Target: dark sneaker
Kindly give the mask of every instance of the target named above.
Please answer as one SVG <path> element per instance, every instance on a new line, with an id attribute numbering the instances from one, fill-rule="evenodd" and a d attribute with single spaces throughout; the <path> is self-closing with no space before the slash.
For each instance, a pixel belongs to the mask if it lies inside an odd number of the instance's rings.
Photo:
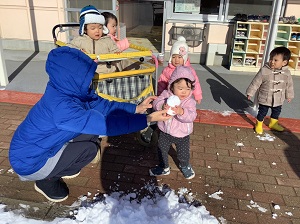
<path id="1" fill-rule="evenodd" d="M 48 179 L 43 179 L 45 180 L 40 180 L 36 181 L 34 186 L 35 190 L 45 196 L 49 201 L 56 202 L 61 202 L 67 199 L 68 198 L 69 190 L 65 182 L 61 179 L 56 180 Z"/>
<path id="2" fill-rule="evenodd" d="M 152 135 L 153 133 L 153 129 L 150 127 L 148 127 L 147 130 L 141 133 L 141 138 L 144 142 L 149 143 L 151 142 Z"/>
<path id="3" fill-rule="evenodd" d="M 180 169 L 186 179 L 190 179 L 194 178 L 195 174 L 195 173 L 192 168 L 191 165 L 189 165 L 185 167 L 180 167 Z"/>
<path id="4" fill-rule="evenodd" d="M 168 175 L 170 174 L 170 170 L 169 166 L 168 168 L 163 168 L 159 166 L 155 166 L 157 167 L 154 167 L 150 169 L 149 170 L 150 176 L 157 176 L 164 175 Z"/>

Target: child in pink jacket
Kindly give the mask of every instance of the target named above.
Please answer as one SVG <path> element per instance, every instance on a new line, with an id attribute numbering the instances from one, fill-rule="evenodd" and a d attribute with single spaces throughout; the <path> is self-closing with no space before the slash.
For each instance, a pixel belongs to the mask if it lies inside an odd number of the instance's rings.
<path id="1" fill-rule="evenodd" d="M 176 145 L 177 157 L 179 161 L 179 167 L 181 171 L 186 179 L 192 179 L 195 175 L 195 174 L 190 164 L 190 135 L 193 131 L 193 122 L 197 116 L 196 107 L 196 101 L 192 96 L 195 85 L 195 77 L 191 68 L 184 66 L 176 67 L 169 80 L 167 89 L 162 92 L 153 102 L 153 107 L 155 110 L 170 109 L 170 103 L 168 99 L 173 98 L 177 98 L 177 106 L 172 106 L 173 116 L 169 120 L 162 122 L 157 122 L 160 133 L 158 141 L 158 153 L 160 164 L 157 166 L 149 170 L 150 176 L 168 175 L 170 171 L 168 160 L 168 152 L 173 142 Z"/>
<path id="2" fill-rule="evenodd" d="M 195 80 L 195 89 L 193 93 L 195 99 L 198 104 L 200 104 L 202 99 L 202 91 L 198 77 L 195 70 L 192 67 L 189 60 L 188 55 L 188 46 L 186 43 L 186 39 L 183 37 L 181 35 L 173 45 L 170 52 L 170 57 L 169 61 L 168 66 L 164 68 L 158 80 L 158 86 L 157 95 L 160 95 L 167 87 L 172 73 L 175 69 L 176 67 L 181 66 L 185 66 L 190 67 L 191 70 Z"/>
<path id="3" fill-rule="evenodd" d="M 109 35 L 114 42 L 115 40 L 115 42 L 120 50 L 121 51 L 123 51 L 129 48 L 129 42 L 127 38 L 120 40 L 116 37 L 116 34 L 118 23 L 117 17 L 113 14 L 109 12 L 104 12 L 100 13 L 105 17 L 105 26 L 108 28 L 109 32 L 107 35 L 108 37 Z"/>

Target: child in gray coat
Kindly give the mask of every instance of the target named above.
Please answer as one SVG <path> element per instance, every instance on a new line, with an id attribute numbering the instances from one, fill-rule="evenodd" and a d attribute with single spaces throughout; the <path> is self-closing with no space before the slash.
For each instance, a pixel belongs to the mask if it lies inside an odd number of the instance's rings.
<path id="1" fill-rule="evenodd" d="M 285 129 L 278 124 L 278 119 L 281 112 L 283 103 L 285 98 L 289 104 L 294 97 L 294 93 L 293 82 L 291 74 L 288 69 L 288 65 L 291 55 L 291 53 L 289 49 L 285 47 L 277 47 L 271 51 L 270 56 L 269 63 L 265 64 L 259 71 L 254 78 L 249 86 L 246 91 L 247 97 L 250 101 L 251 98 L 256 92 L 258 89 L 258 100 L 259 106 L 258 113 L 256 119 L 255 132 L 259 134 L 263 134 L 263 129 L 262 127 L 263 121 L 268 112 L 269 109 L 271 109 L 271 113 L 269 127 L 277 131 L 282 131 Z"/>

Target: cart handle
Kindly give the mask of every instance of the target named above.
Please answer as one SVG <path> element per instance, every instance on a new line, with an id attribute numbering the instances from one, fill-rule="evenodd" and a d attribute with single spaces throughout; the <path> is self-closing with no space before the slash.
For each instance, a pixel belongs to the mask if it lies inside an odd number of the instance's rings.
<path id="1" fill-rule="evenodd" d="M 63 29 L 61 28 L 66 27 L 80 27 L 80 24 L 78 23 L 75 23 L 71 24 L 59 24 L 55 25 L 52 29 L 52 34 L 54 42 L 55 45 L 57 41 L 57 37 L 55 32 L 57 28 Z"/>

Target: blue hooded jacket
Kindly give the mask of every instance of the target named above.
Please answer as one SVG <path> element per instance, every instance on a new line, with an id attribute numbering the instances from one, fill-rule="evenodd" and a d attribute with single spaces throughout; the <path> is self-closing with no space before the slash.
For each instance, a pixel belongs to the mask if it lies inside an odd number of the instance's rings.
<path id="1" fill-rule="evenodd" d="M 95 62 L 82 52 L 76 49 L 67 47 L 61 47 L 51 51 L 48 56 L 46 63 L 46 70 L 49 76 L 49 80 L 44 95 L 32 108 L 25 119 L 19 126 L 15 132 L 11 142 L 9 153 L 9 159 L 12 167 L 17 174 L 22 175 L 29 175 L 36 172 L 44 166 L 48 158 L 53 157 L 62 147 L 65 143 L 82 134 L 88 134 L 112 136 L 130 133 L 143 129 L 147 126 L 146 114 L 134 114 L 136 109 L 136 105 L 128 103 L 122 103 L 106 100 L 98 96 L 90 87 L 91 82 L 97 66 Z"/>

